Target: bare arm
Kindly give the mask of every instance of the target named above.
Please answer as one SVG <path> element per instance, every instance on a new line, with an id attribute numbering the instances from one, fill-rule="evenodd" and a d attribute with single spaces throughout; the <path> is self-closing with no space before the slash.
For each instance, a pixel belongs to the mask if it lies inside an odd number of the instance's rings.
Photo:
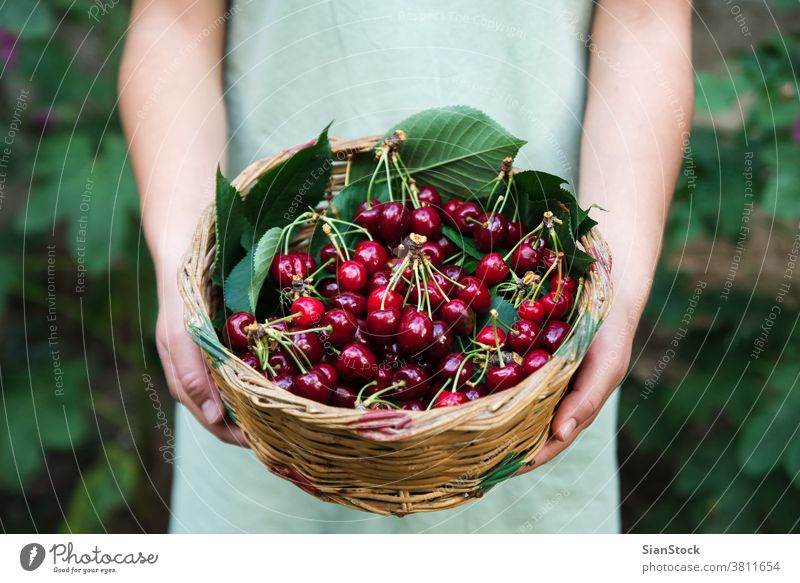
<path id="1" fill-rule="evenodd" d="M 224 411 L 218 394 L 210 380 L 197 349 L 184 331 L 182 306 L 177 287 L 177 271 L 182 256 L 187 249 L 201 212 L 213 198 L 215 168 L 224 157 L 226 133 L 221 74 L 224 37 L 224 0 L 135 0 L 119 78 L 120 112 L 141 197 L 142 218 L 146 240 L 155 263 L 158 284 L 159 312 L 157 330 L 158 348 L 172 394 L 218 437 L 230 442 L 242 443 L 240 431 L 224 421 Z"/>
<path id="2" fill-rule="evenodd" d="M 691 2 L 687 0 L 660 0 L 648 3 L 625 0 L 601 0 L 597 6 L 592 32 L 588 96 L 581 147 L 579 196 L 583 205 L 598 204 L 610 212 L 594 214 L 613 254 L 612 276 L 616 294 L 609 317 L 594 340 L 571 391 L 559 406 L 553 425 L 555 435 L 535 461 L 537 467 L 565 449 L 592 420 L 628 370 L 634 334 L 648 295 L 661 248 L 663 230 L 682 157 L 682 144 L 690 128 L 693 103 L 693 87 L 691 57 Z"/>

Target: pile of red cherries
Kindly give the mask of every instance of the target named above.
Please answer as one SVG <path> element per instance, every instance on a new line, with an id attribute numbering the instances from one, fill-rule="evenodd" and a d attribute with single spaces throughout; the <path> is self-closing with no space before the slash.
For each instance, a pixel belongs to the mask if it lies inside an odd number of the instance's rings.
<path id="1" fill-rule="evenodd" d="M 568 336 L 580 283 L 568 275 L 564 255 L 559 251 L 551 213 L 545 213 L 541 224 L 532 229 L 495 211 L 485 211 L 476 203 L 452 199 L 445 202 L 433 187 L 415 188 L 411 201 L 362 202 L 352 223 L 332 218 L 322 225 L 322 232 L 329 240 L 314 258 L 306 252 L 276 254 L 270 270 L 270 283 L 280 292 L 284 311 L 260 323 L 248 312 L 233 313 L 224 324 L 223 340 L 241 359 L 283 389 L 316 402 L 346 408 L 423 410 L 460 405 L 515 386 L 544 365 Z M 502 321 L 492 301 L 497 296 L 516 308 L 516 321 Z M 467 237 L 484 256 L 476 263 L 462 248 Z M 460 235 L 462 241 L 453 241 L 442 233 L 444 224 Z"/>

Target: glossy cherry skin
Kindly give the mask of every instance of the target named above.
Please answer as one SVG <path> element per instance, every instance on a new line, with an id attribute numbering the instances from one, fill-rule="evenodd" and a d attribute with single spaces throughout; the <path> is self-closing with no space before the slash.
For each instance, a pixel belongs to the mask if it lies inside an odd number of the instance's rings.
<path id="1" fill-rule="evenodd" d="M 278 373 L 275 377 L 270 377 L 271 382 L 277 385 L 278 387 L 291 392 L 294 379 L 294 375 L 290 373 L 286 372 Z"/>
<path id="2" fill-rule="evenodd" d="M 245 332 L 244 328 L 256 322 L 255 316 L 247 312 L 236 312 L 227 318 L 223 331 L 223 338 L 228 346 L 234 351 L 242 353 L 247 352 L 249 345 L 247 332 Z"/>
<path id="3" fill-rule="evenodd" d="M 356 213 L 354 223 L 364 228 L 373 236 L 379 235 L 379 225 L 381 217 L 381 204 L 376 201 L 365 201 L 358 206 Z"/>
<path id="4" fill-rule="evenodd" d="M 463 268 L 457 265 L 452 264 L 448 264 L 441 267 L 440 270 L 443 274 L 452 280 L 458 283 L 466 275 L 467 275 Z"/>
<path id="5" fill-rule="evenodd" d="M 291 314 L 295 315 L 292 322 L 298 325 L 310 327 L 320 322 L 325 312 L 325 306 L 320 300 L 310 297 L 302 297 L 295 299 L 291 306 Z"/>
<path id="6" fill-rule="evenodd" d="M 376 382 L 374 389 L 370 388 L 365 392 L 368 394 L 372 394 L 382 389 L 386 388 L 391 384 L 393 375 L 397 367 L 391 367 L 381 365 L 377 368 L 374 381 Z"/>
<path id="7" fill-rule="evenodd" d="M 469 401 L 468 397 L 464 393 L 458 392 L 453 392 L 445 390 L 440 393 L 435 399 L 433 407 L 437 408 L 457 406 L 465 403 Z"/>
<path id="8" fill-rule="evenodd" d="M 380 309 L 369 312 L 366 319 L 367 327 L 370 337 L 378 341 L 384 341 L 393 338 L 397 332 L 400 325 L 401 316 L 399 308 L 387 308 L 385 309 Z"/>
<path id="9" fill-rule="evenodd" d="M 520 222 L 510 221 L 507 228 L 505 242 L 504 246 L 510 249 L 521 240 L 526 232 L 525 228 Z"/>
<path id="10" fill-rule="evenodd" d="M 426 349 L 425 358 L 433 362 L 437 361 L 450 352 L 453 341 L 453 335 L 448 324 L 440 320 L 433 320 L 433 340 Z"/>
<path id="11" fill-rule="evenodd" d="M 315 258 L 308 253 L 307 252 L 295 254 L 298 255 L 304 264 L 307 274 L 311 274 L 315 272 L 317 268 L 317 264 Z"/>
<path id="12" fill-rule="evenodd" d="M 473 401 L 488 395 L 488 392 L 484 384 L 479 384 L 472 387 L 468 386 L 462 390 L 469 401 Z"/>
<path id="13" fill-rule="evenodd" d="M 438 191 L 433 186 L 423 186 L 417 194 L 418 200 L 422 203 L 426 203 L 430 206 L 438 209 L 442 208 L 442 199 Z"/>
<path id="14" fill-rule="evenodd" d="M 487 325 L 480 330 L 476 335 L 475 340 L 479 343 L 490 348 L 496 348 L 498 345 L 501 349 L 505 345 L 506 339 L 506 332 L 498 325 Z"/>
<path id="15" fill-rule="evenodd" d="M 436 242 L 442 250 L 445 260 L 453 256 L 461 250 L 455 243 L 445 236 L 441 236 Z"/>
<path id="16" fill-rule="evenodd" d="M 370 293 L 375 290 L 380 288 L 384 288 L 388 286 L 391 277 L 391 273 L 387 269 L 383 269 L 375 272 L 370 277 L 368 284 L 367 289 Z"/>
<path id="17" fill-rule="evenodd" d="M 526 375 L 531 375 L 549 361 L 551 357 L 549 353 L 544 350 L 536 348 L 530 351 L 523 359 L 523 370 Z"/>
<path id="18" fill-rule="evenodd" d="M 294 351 L 300 361 L 304 363 L 308 360 L 312 365 L 321 361 L 324 355 L 324 346 L 320 338 L 316 333 L 310 332 L 301 332 L 290 336 L 295 346 L 289 349 Z M 306 359 L 297 353 L 297 350 L 305 355 Z"/>
<path id="19" fill-rule="evenodd" d="M 334 279 L 327 279 L 316 285 L 316 288 L 320 295 L 328 299 L 339 293 L 339 289 L 338 284 Z"/>
<path id="20" fill-rule="evenodd" d="M 251 353 L 247 353 L 240 357 L 243 362 L 247 365 L 256 370 L 260 372 L 263 372 L 259 359 L 256 355 Z"/>
<path id="21" fill-rule="evenodd" d="M 353 342 L 369 346 L 371 342 L 367 328 L 367 322 L 363 319 L 359 319 L 357 326 L 356 331 L 353 336 Z"/>
<path id="22" fill-rule="evenodd" d="M 566 276 L 559 277 L 558 273 L 554 273 L 550 278 L 550 289 L 554 291 L 558 290 L 560 285 L 562 291 L 566 291 L 574 297 L 577 291 L 578 283 L 576 280 Z"/>
<path id="23" fill-rule="evenodd" d="M 321 334 L 325 341 L 337 346 L 344 344 L 350 341 L 353 337 L 356 331 L 358 323 L 356 317 L 345 310 L 340 308 L 336 308 L 327 312 L 321 320 L 320 325 L 324 327 L 330 326 L 330 330 Z"/>
<path id="24" fill-rule="evenodd" d="M 353 253 L 353 259 L 363 265 L 366 269 L 368 274 L 371 275 L 385 268 L 386 264 L 390 258 L 389 252 L 385 246 L 375 241 L 364 240 L 357 244 Z"/>
<path id="25" fill-rule="evenodd" d="M 294 394 L 320 403 L 327 404 L 330 399 L 333 386 L 320 370 L 313 370 L 297 375 L 294 379 L 291 390 Z"/>
<path id="26" fill-rule="evenodd" d="M 378 227 L 381 237 L 388 242 L 393 243 L 397 243 L 408 234 L 409 230 L 410 214 L 406 206 L 398 202 L 387 202 L 382 204 L 381 209 L 381 214 Z"/>
<path id="27" fill-rule="evenodd" d="M 341 292 L 330 299 L 329 305 L 343 309 L 357 318 L 363 318 L 366 313 L 367 305 L 366 299 L 363 295 L 353 292 Z"/>
<path id="28" fill-rule="evenodd" d="M 474 374 L 475 370 L 473 362 L 470 360 L 465 363 L 461 369 L 458 379 L 455 378 L 463 361 L 467 358 L 462 352 L 451 352 L 440 360 L 437 366 L 436 373 L 437 380 L 442 381 L 449 379 L 453 379 L 458 382 L 452 383 L 457 387 L 469 380 Z"/>
<path id="29" fill-rule="evenodd" d="M 331 393 L 329 404 L 332 406 L 354 409 L 357 396 L 357 392 L 349 386 L 341 384 L 337 384 Z"/>
<path id="30" fill-rule="evenodd" d="M 455 220 L 455 214 L 460 206 L 464 203 L 457 199 L 449 199 L 444 205 L 442 214 L 442 218 L 445 223 L 446 224 L 452 227 L 457 228 L 457 224 Z"/>
<path id="31" fill-rule="evenodd" d="M 336 362 L 336 368 L 337 372 L 341 378 L 355 382 L 359 382 L 363 383 L 372 380 L 375 376 L 377 368 L 377 360 L 373 352 L 364 345 L 356 343 L 350 343 L 342 348 Z"/>
<path id="32" fill-rule="evenodd" d="M 461 336 L 471 334 L 474 328 L 475 320 L 475 313 L 467 304 L 464 300 L 456 298 L 444 304 L 439 311 L 439 315 L 451 328 L 454 334 Z"/>
<path id="33" fill-rule="evenodd" d="M 540 327 L 536 324 L 527 320 L 522 319 L 515 322 L 507 336 L 507 344 L 513 351 L 523 356 L 533 349 L 537 342 L 541 331 Z"/>
<path id="34" fill-rule="evenodd" d="M 276 374 L 284 373 L 288 373 L 293 376 L 299 372 L 295 363 L 290 356 L 282 352 L 273 352 L 269 354 L 268 361 L 269 366 L 274 370 Z"/>
<path id="35" fill-rule="evenodd" d="M 452 217 L 456 228 L 462 236 L 470 236 L 473 232 L 474 221 L 479 221 L 483 213 L 477 204 L 470 202 L 464 202 L 456 209 Z"/>
<path id="36" fill-rule="evenodd" d="M 396 388 L 391 390 L 386 394 L 391 398 L 399 400 L 414 400 L 423 397 L 427 392 L 430 386 L 428 375 L 421 367 L 415 364 L 410 364 L 398 368 L 394 373 L 392 379 L 392 384 L 401 384 Z"/>
<path id="37" fill-rule="evenodd" d="M 441 218 L 439 213 L 435 208 L 428 206 L 423 206 L 410 212 L 410 232 L 418 234 L 433 239 L 438 238 L 441 232 Z"/>
<path id="38" fill-rule="evenodd" d="M 374 402 L 367 406 L 371 410 L 394 410 L 394 407 L 390 404 L 386 402 Z"/>
<path id="39" fill-rule="evenodd" d="M 334 366 L 328 363 L 320 363 L 315 365 L 312 369 L 317 371 L 323 374 L 323 376 L 327 379 L 329 386 L 333 387 L 338 381 L 338 376 L 336 370 Z"/>
<path id="40" fill-rule="evenodd" d="M 332 243 L 328 243 L 321 248 L 320 253 L 320 259 L 321 263 L 326 264 L 327 262 L 325 269 L 330 272 L 335 272 L 342 260 L 336 248 Z"/>
<path id="41" fill-rule="evenodd" d="M 473 237 L 476 248 L 482 251 L 489 251 L 502 247 L 506 239 L 507 235 L 508 223 L 507 219 L 498 213 L 488 213 L 480 217 L 480 224 L 473 224 Z"/>
<path id="42" fill-rule="evenodd" d="M 281 289 L 291 287 L 295 275 L 299 276 L 304 280 L 309 274 L 307 264 L 299 254 L 277 254 L 273 260 L 270 270 L 270 274 L 271 278 Z"/>
<path id="43" fill-rule="evenodd" d="M 411 289 L 410 298 L 411 302 L 416 305 L 420 297 L 421 292 L 423 296 L 422 305 L 427 307 L 427 301 L 424 299 L 426 294 L 430 302 L 433 309 L 435 309 L 444 303 L 445 299 L 442 293 L 433 282 L 429 281 L 424 288 L 416 285 Z"/>
<path id="44" fill-rule="evenodd" d="M 543 309 L 547 318 L 558 319 L 562 318 L 568 314 L 573 304 L 573 297 L 569 292 L 563 291 L 557 294 L 554 290 L 540 298 L 539 302 Z"/>
<path id="45" fill-rule="evenodd" d="M 519 305 L 518 314 L 520 318 L 527 320 L 536 324 L 541 324 L 544 320 L 546 316 L 545 311 L 540 302 L 536 300 L 526 300 Z"/>
<path id="46" fill-rule="evenodd" d="M 431 319 L 425 313 L 414 310 L 408 312 L 402 317 L 398 331 L 397 337 L 400 348 L 407 354 L 418 354 L 425 350 L 431 342 L 433 338 L 433 327 Z"/>
<path id="47" fill-rule="evenodd" d="M 446 258 L 440 246 L 436 243 L 431 241 L 427 241 L 420 246 L 420 250 L 428 259 L 431 264 L 438 267 Z"/>
<path id="48" fill-rule="evenodd" d="M 371 312 L 376 310 L 394 308 L 401 309 L 403 305 L 403 296 L 396 292 L 384 287 L 373 290 L 367 298 L 367 312 Z"/>
<path id="49" fill-rule="evenodd" d="M 341 264 L 337 270 L 337 281 L 340 288 L 345 291 L 358 292 L 366 287 L 368 280 L 368 275 L 366 267 L 361 263 L 354 260 L 350 260 Z"/>
<path id="50" fill-rule="evenodd" d="M 505 280 L 510 272 L 509 268 L 502 256 L 498 253 L 489 253 L 480 260 L 476 266 L 475 273 L 478 278 L 484 281 L 487 286 L 493 286 Z"/>
<path id="51" fill-rule="evenodd" d="M 552 266 L 559 260 L 559 256 L 556 252 L 551 249 L 544 249 L 541 254 L 540 264 L 540 268 L 543 270 L 549 269 Z"/>
<path id="52" fill-rule="evenodd" d="M 569 333 L 570 329 L 570 325 L 564 321 L 558 320 L 551 320 L 543 327 L 539 343 L 540 347 L 552 354 L 561 346 Z"/>
<path id="53" fill-rule="evenodd" d="M 426 410 L 426 405 L 422 401 L 416 400 L 408 401 L 401 404 L 400 408 L 404 410 L 418 411 L 422 411 Z"/>
<path id="54" fill-rule="evenodd" d="M 490 367 L 486 372 L 485 382 L 488 390 L 492 393 L 504 390 L 513 387 L 523 380 L 525 375 L 522 366 L 513 361 L 504 366 Z"/>
<path id="55" fill-rule="evenodd" d="M 513 251 L 510 259 L 510 263 L 515 272 L 521 275 L 528 271 L 534 271 L 539 267 L 541 258 L 540 252 L 527 243 L 522 243 Z"/>
<path id="56" fill-rule="evenodd" d="M 491 295 L 486 285 L 479 279 L 472 276 L 465 276 L 459 282 L 463 287 L 458 289 L 458 297 L 466 302 L 477 313 L 488 311 L 491 306 Z"/>

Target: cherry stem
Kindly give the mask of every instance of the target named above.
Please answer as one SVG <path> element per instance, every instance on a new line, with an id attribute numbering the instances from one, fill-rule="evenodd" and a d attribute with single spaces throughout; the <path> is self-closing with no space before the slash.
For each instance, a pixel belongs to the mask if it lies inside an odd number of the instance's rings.
<path id="1" fill-rule="evenodd" d="M 367 236 L 369 240 L 374 240 L 368 230 L 354 223 L 340 219 L 336 218 L 327 217 L 323 217 L 323 221 L 330 223 L 338 223 L 346 225 L 353 228 L 353 232 L 361 233 Z M 336 233 L 339 233 L 338 229 Z M 345 232 L 349 233 L 350 231 Z"/>
<path id="2" fill-rule="evenodd" d="M 348 249 L 343 243 L 343 237 L 333 222 L 325 222 L 322 228 L 323 232 L 328 238 L 336 251 L 339 258 L 348 261 L 350 258 Z M 336 235 L 333 235 L 335 231 Z M 338 236 L 338 242 L 336 241 Z"/>
<path id="3" fill-rule="evenodd" d="M 312 367 L 312 364 L 305 353 L 300 350 L 295 343 L 290 340 L 287 341 L 275 336 L 274 340 L 285 349 L 288 354 L 295 362 L 302 372 L 307 372 L 307 369 Z M 293 349 L 296 349 L 304 358 L 309 368 L 302 364 L 295 353 Z"/>
<path id="4" fill-rule="evenodd" d="M 447 302 L 451 301 L 446 293 L 441 287 L 435 277 L 431 268 L 436 269 L 429 262 L 425 262 L 424 266 L 428 271 L 431 280 Z M 447 277 L 439 272 L 442 276 L 446 278 Z M 463 284 L 461 287 L 464 288 Z"/>
<path id="5" fill-rule="evenodd" d="M 466 286 L 462 284 L 451 278 L 445 274 L 435 266 L 433 264 L 429 263 L 430 268 L 435 271 L 443 277 L 461 289 L 464 289 Z M 442 291 L 441 289 L 440 287 L 440 291 Z"/>
<path id="6" fill-rule="evenodd" d="M 543 223 L 540 223 L 538 226 L 528 233 L 523 236 L 511 249 L 503 259 L 506 263 L 513 253 L 531 236 L 539 232 L 543 229 Z M 536 241 L 538 242 L 538 237 Z"/>
<path id="7" fill-rule="evenodd" d="M 389 200 L 394 201 L 391 182 L 392 182 L 392 178 L 388 160 L 388 155 L 383 154 L 383 158 L 384 166 L 386 171 Z"/>
<path id="8" fill-rule="evenodd" d="M 313 280 L 317 274 L 318 274 L 322 271 L 332 262 L 333 262 L 333 258 L 329 259 L 317 268 L 313 273 L 309 275 L 307 279 L 311 279 Z"/>
<path id="9" fill-rule="evenodd" d="M 439 390 L 434 396 L 429 403 L 426 410 L 430 410 L 434 405 L 437 399 L 441 393 L 445 390 L 452 379 L 447 379 Z M 457 391 L 456 387 L 453 392 Z"/>
<path id="10" fill-rule="evenodd" d="M 567 321 L 571 320 L 575 311 L 577 307 L 580 295 L 584 286 L 584 278 L 580 276 L 578 283 L 574 300 L 573 305 L 567 317 Z"/>
<path id="11" fill-rule="evenodd" d="M 408 183 L 407 179 L 400 166 L 398 154 L 397 153 L 391 158 L 400 178 L 405 198 L 405 193 L 407 190 L 410 199 L 415 208 L 420 208 L 421 204 L 414 191 Z"/>
<path id="12" fill-rule="evenodd" d="M 307 211 L 300 215 L 293 221 L 284 227 L 281 234 L 281 239 L 285 238 L 284 245 L 284 252 L 288 253 L 291 240 L 290 233 L 298 224 L 305 224 L 317 220 L 315 212 Z"/>
<path id="13" fill-rule="evenodd" d="M 302 333 L 311 332 L 330 332 L 333 328 L 332 324 L 327 326 L 314 328 L 305 328 L 305 329 L 283 332 L 283 334 L 291 336 Z"/>
<path id="14" fill-rule="evenodd" d="M 366 202 L 371 202 L 371 197 L 373 186 L 382 162 L 382 158 L 386 156 L 386 152 L 382 151 L 379 159 L 376 165 L 370 180 L 367 191 Z"/>
<path id="15" fill-rule="evenodd" d="M 406 381 L 399 381 L 377 391 L 368 397 L 363 401 L 363 405 L 366 407 L 374 402 L 378 402 L 380 401 L 379 397 L 384 394 L 391 390 L 395 389 L 399 387 L 401 388 L 406 386 Z M 361 396 L 361 393 L 358 394 Z"/>

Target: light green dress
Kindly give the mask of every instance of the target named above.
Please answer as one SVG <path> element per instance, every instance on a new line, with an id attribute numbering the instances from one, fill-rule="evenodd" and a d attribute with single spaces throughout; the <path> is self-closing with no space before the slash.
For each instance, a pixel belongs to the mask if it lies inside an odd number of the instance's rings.
<path id="1" fill-rule="evenodd" d="M 593 8 L 589 0 L 487 2 L 483 0 L 373 1 L 252 0 L 231 3 L 226 62 L 226 96 L 229 119 L 229 173 L 234 176 L 251 161 L 312 138 L 333 119 L 332 135 L 349 138 L 381 132 L 419 109 L 461 103 L 482 109 L 516 135 L 529 141 L 516 160 L 518 166 L 553 172 L 576 181 L 580 131 L 585 97 L 588 34 Z M 270 474 L 250 451 L 223 444 L 210 435 L 180 406 L 177 415 L 177 443 L 170 530 L 174 532 L 380 533 L 567 532 L 616 532 L 620 529 L 616 447 L 616 398 L 612 398 L 594 423 L 569 450 L 541 469 L 500 484 L 481 499 L 453 510 L 397 518 L 376 516 L 316 500 L 291 484 Z"/>

